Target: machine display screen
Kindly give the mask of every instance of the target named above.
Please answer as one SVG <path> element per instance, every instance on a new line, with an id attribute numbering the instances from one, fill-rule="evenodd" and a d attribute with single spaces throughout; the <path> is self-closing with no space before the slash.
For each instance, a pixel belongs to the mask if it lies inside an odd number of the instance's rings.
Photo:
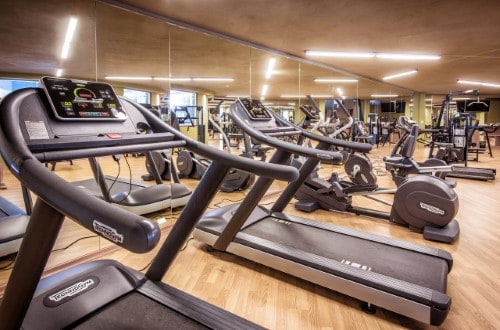
<path id="1" fill-rule="evenodd" d="M 240 100 L 247 112 L 250 118 L 254 120 L 268 120 L 272 118 L 271 114 L 270 114 L 264 106 L 259 100 L 255 99 L 242 98 Z"/>
<path id="2" fill-rule="evenodd" d="M 43 77 L 40 82 L 41 87 L 45 90 L 55 114 L 56 117 L 62 120 L 87 120 L 100 121 L 104 120 L 121 121 L 126 120 L 127 116 L 123 110 L 118 98 L 110 85 L 103 83 L 48 77 Z"/>

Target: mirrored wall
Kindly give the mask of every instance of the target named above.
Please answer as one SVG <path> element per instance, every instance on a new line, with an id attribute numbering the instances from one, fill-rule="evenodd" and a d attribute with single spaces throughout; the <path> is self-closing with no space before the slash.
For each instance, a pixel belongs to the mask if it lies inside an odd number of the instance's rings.
<path id="1" fill-rule="evenodd" d="M 196 114 L 207 124 L 209 102 L 216 98 L 229 100 L 242 96 L 258 98 L 284 117 L 297 123 L 303 119 L 298 107 L 307 102 L 306 95 L 312 95 L 322 107 L 326 99 L 337 98 L 348 100 L 360 100 L 364 114 L 357 112 L 355 116 L 366 117 L 369 112 L 379 110 L 370 106 L 370 98 L 386 101 L 405 100 L 409 110 L 412 95 L 395 87 L 337 71 L 332 68 L 318 65 L 260 47 L 172 24 L 160 17 L 152 17 L 126 10 L 97 1 L 81 0 L 49 0 L 41 2 L 19 0 L 14 3 L 1 5 L 0 9 L 8 13 L 2 23 L 4 27 L 0 33 L 3 61 L 0 67 L 0 73 L 3 77 L 33 79 L 48 75 L 109 82 L 119 94 L 123 94 L 124 88 L 150 92 L 150 104 L 159 105 L 168 99 L 170 91 L 175 90 L 196 92 L 196 104 L 201 107 L 203 113 Z M 92 253 L 110 245 L 100 240 L 96 240 L 85 248 L 68 256 L 68 260 Z M 85 237 L 91 234 L 76 227 L 63 228 L 63 234 L 70 239 L 79 235 Z M 71 18 L 77 18 L 73 36 L 68 42 L 66 32 Z M 193 137 L 197 137 L 195 128 L 183 127 L 183 131 Z M 167 225 L 175 220 L 174 210 L 165 215 Z M 64 46 L 67 52 L 63 57 Z M 8 277 L 4 274 L 1 279 Z"/>

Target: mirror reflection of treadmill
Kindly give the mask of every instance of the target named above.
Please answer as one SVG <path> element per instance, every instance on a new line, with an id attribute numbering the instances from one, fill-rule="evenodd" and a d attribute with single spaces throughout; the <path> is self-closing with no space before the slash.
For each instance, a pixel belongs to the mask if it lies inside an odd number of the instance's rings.
<path id="1" fill-rule="evenodd" d="M 118 140 L 124 132 L 113 132 L 113 123 L 120 122 L 129 129 L 139 128 L 139 123 L 133 115 L 129 116 L 124 109 L 118 97 L 109 85 L 95 82 L 88 82 L 70 79 L 47 77 L 43 77 L 40 82 L 51 106 L 52 112 L 57 120 L 53 122 L 51 129 L 56 136 L 63 137 L 74 134 L 78 134 L 81 125 L 88 122 L 99 123 L 100 132 L 96 132 L 96 136 L 110 131 L 115 136 L 109 136 Z M 154 186 L 132 179 L 104 175 L 101 167 L 96 157 L 89 157 L 89 161 L 94 177 L 89 179 L 74 182 L 75 185 L 108 202 L 113 203 L 129 211 L 139 215 L 152 213 L 172 208 L 185 206 L 191 195 L 191 191 L 179 182 L 164 185 L 159 175 Z M 116 155 L 114 158 L 119 168 L 126 165 L 120 164 L 120 156 Z"/>
<path id="2" fill-rule="evenodd" d="M 353 297 L 363 301 L 429 324 L 438 325 L 444 321 L 451 305 L 451 298 L 446 294 L 447 276 L 452 266 L 452 257 L 447 251 L 376 235 L 330 224 L 289 215 L 282 213 L 284 207 L 272 207 L 268 209 L 257 204 L 261 199 L 255 200 L 255 196 L 263 196 L 269 186 L 261 183 L 266 179 L 259 178 L 252 189 L 241 203 L 233 204 L 210 211 L 199 221 L 193 233 L 196 239 L 218 250 L 228 252 Z M 284 122 L 273 116 L 264 120 L 254 118 L 255 108 L 261 107 L 261 112 L 266 110 L 258 100 L 243 100 L 238 101 L 231 106 L 230 115 L 246 133 L 257 136 L 263 134 L 259 129 L 264 128 L 267 133 L 272 133 L 269 127 L 276 127 L 276 132 L 282 130 Z M 237 219 L 242 214 L 250 214 L 248 217 Z M 279 148 L 281 143 L 277 140 L 274 147 Z"/>

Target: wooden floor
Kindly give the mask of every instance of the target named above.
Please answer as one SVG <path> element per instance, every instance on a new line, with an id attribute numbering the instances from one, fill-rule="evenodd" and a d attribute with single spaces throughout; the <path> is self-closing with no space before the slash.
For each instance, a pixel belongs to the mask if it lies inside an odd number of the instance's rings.
<path id="1" fill-rule="evenodd" d="M 164 278 L 165 282 L 268 328 L 275 329 L 396 329 L 405 328 L 418 329 L 431 327 L 379 308 L 375 315 L 369 315 L 359 309 L 360 302 L 354 299 L 240 258 L 219 252 L 206 252 L 203 244 L 191 239 Z M 487 182 L 457 179 L 458 183 L 456 190 L 460 199 L 460 209 L 457 217 L 461 227 L 460 239 L 452 245 L 441 244 L 423 240 L 420 234 L 381 221 L 357 216 L 320 211 L 308 214 L 296 211 L 292 205 L 288 205 L 287 212 L 320 221 L 324 221 L 413 242 L 441 248 L 450 252 L 454 259 L 453 268 L 448 278 L 448 293 L 452 298 L 452 306 L 448 317 L 440 328 L 447 329 L 500 329 L 500 252 L 500 215 L 499 178 L 494 182 Z M 146 269 L 155 251 L 142 255 L 135 255 L 119 249 L 109 249 L 110 245 L 79 226 L 67 221 L 57 242 L 47 270 L 59 269 L 69 261 L 85 255 L 93 259 L 97 250 L 105 251 L 105 255 L 98 258 L 112 258 L 138 270 Z M 56 173 L 72 181 L 91 177 L 87 161 L 79 160 L 73 164 L 57 163 Z M 389 154 L 391 147 L 387 146 L 371 151 L 370 157 L 375 166 L 380 186 L 392 186 L 391 181 L 382 164 L 382 157 Z M 5 182 L 9 188 L 0 194 L 23 207 L 18 184 L 10 173 L 5 173 Z M 495 147 L 493 152 L 497 159 L 482 154 L 479 162 L 470 165 L 500 169 L 500 147 Z M 245 193 L 219 193 L 212 203 L 211 208 L 240 200 Z M 168 233 L 169 225 L 173 223 L 180 210 L 162 212 L 153 216 L 161 220 L 164 234 Z M 129 157 L 134 179 L 139 179 L 144 172 L 144 158 Z M 263 203 L 272 202 L 283 188 L 283 184 L 273 184 Z M 105 158 L 102 162 L 107 174 L 116 174 L 116 164 Z M 10 273 L 3 269 L 0 273 L 0 283 L 5 283 Z M 361 199 L 360 204 L 372 207 L 379 207 L 375 202 Z M 422 159 L 425 154 L 424 148 L 420 146 L 417 150 L 418 158 Z M 122 178 L 128 175 L 126 164 L 122 161 Z M 333 169 L 330 165 L 320 171 L 325 176 Z M 197 184 L 192 180 L 182 180 L 191 188 Z M 8 267 L 9 260 L 1 260 L 0 267 Z"/>

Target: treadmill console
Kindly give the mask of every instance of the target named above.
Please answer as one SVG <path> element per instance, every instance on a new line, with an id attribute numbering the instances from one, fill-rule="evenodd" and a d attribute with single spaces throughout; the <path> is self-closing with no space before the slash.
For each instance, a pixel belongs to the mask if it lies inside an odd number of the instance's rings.
<path id="1" fill-rule="evenodd" d="M 45 91 L 54 114 L 59 120 L 68 121 L 125 121 L 128 117 L 123 110 L 117 96 L 110 85 L 104 83 L 48 77 L 43 77 L 40 81 L 40 85 Z"/>
<path id="2" fill-rule="evenodd" d="M 264 106 L 260 100 L 248 98 L 240 98 L 239 100 L 243 106 L 247 113 L 249 118 L 252 120 L 256 120 L 267 121 L 271 120 L 273 118 L 272 116 Z"/>

